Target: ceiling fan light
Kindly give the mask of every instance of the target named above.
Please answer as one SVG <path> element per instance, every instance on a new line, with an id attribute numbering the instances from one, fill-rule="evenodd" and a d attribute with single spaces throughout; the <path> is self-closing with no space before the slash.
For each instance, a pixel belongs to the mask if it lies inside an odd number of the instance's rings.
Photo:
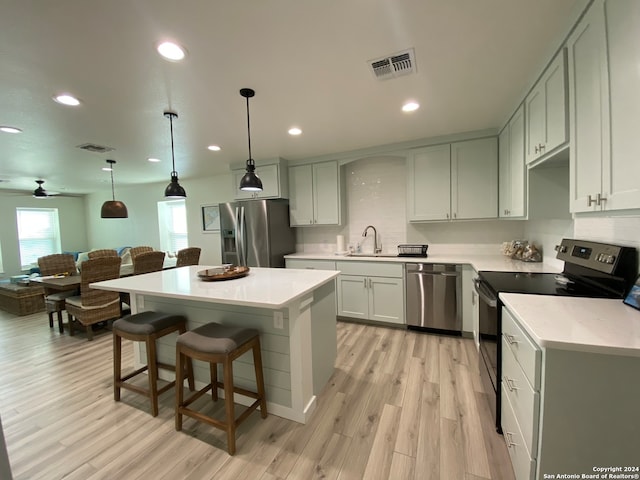
<path id="1" fill-rule="evenodd" d="M 164 194 L 165 198 L 186 198 L 186 193 L 184 188 L 179 184 L 178 179 L 177 172 L 172 172 L 171 181 L 166 188 Z"/>
<path id="2" fill-rule="evenodd" d="M 114 200 L 108 200 L 103 203 L 101 210 L 101 218 L 128 218 L 128 213 L 126 205 L 123 202 Z"/>
<path id="3" fill-rule="evenodd" d="M 37 199 L 45 199 L 49 198 L 49 196 L 45 189 L 42 186 L 44 182 L 43 180 L 35 180 L 38 185 L 38 187 L 34 190 L 33 195 L 33 197 Z"/>

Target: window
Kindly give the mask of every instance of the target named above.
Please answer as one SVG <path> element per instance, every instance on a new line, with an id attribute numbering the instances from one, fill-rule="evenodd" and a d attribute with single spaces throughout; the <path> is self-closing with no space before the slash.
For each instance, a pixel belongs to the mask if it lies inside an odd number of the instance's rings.
<path id="1" fill-rule="evenodd" d="M 181 249 L 188 247 L 188 239 L 185 200 L 174 200 L 170 201 L 164 201 L 158 202 L 158 213 L 160 241 L 161 250 L 171 252 L 176 252 Z"/>
<path id="2" fill-rule="evenodd" d="M 16 208 L 17 217 L 18 233 L 21 268 L 26 270 L 37 265 L 38 258 L 47 255 L 60 252 L 61 248 L 58 213 L 58 208 Z"/>

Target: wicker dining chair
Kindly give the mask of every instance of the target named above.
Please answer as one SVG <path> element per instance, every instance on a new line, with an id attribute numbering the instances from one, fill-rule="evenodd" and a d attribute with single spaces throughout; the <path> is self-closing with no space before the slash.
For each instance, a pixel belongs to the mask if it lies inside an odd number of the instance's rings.
<path id="1" fill-rule="evenodd" d="M 138 247 L 134 247 L 130 248 L 130 253 L 132 260 L 138 255 L 142 253 L 155 251 L 152 247 L 148 246 L 136 246 Z"/>
<path id="2" fill-rule="evenodd" d="M 186 266 L 191 265 L 198 265 L 199 260 L 201 252 L 201 248 L 197 247 L 188 247 L 177 252 L 177 256 L 176 267 Z"/>
<path id="3" fill-rule="evenodd" d="M 132 256 L 133 268 L 133 275 L 136 275 L 153 272 L 162 270 L 164 262 L 165 252 L 159 251 L 148 251 Z M 130 294 L 127 292 L 120 292 L 120 302 L 130 306 Z"/>
<path id="4" fill-rule="evenodd" d="M 88 340 L 93 340 L 92 324 L 119 318 L 121 316 L 120 297 L 119 292 L 95 289 L 90 287 L 91 283 L 119 278 L 121 260 L 119 256 L 114 257 L 104 257 L 89 259 L 81 264 L 81 287 L 79 296 L 70 297 L 66 299 L 66 309 L 68 314 L 70 334 L 74 334 L 74 325 L 76 321 L 85 326 Z"/>
<path id="5" fill-rule="evenodd" d="M 59 274 L 74 275 L 77 271 L 73 255 L 69 254 L 52 254 L 38 258 L 38 267 L 42 276 L 47 276 Z M 58 325 L 60 333 L 64 332 L 62 315 L 62 311 L 65 310 L 65 299 L 78 294 L 78 289 L 64 291 L 56 290 L 49 288 L 45 288 L 45 305 L 48 316 L 50 328 L 53 328 L 53 313 L 57 314 Z"/>
<path id="6" fill-rule="evenodd" d="M 114 249 L 99 249 L 97 250 L 89 251 L 88 254 L 89 259 L 99 258 L 104 257 L 118 257 L 118 252 Z"/>
<path id="7" fill-rule="evenodd" d="M 153 272 L 162 270 L 165 256 L 165 252 L 161 251 L 148 251 L 146 252 L 140 253 L 132 257 L 133 267 L 133 274 L 135 275 Z"/>

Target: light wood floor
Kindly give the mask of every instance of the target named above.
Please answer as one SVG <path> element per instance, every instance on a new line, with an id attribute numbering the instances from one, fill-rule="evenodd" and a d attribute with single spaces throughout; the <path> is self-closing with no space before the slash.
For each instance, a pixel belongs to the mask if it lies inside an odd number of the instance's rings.
<path id="1" fill-rule="evenodd" d="M 121 403 L 112 401 L 112 345 L 110 332 L 97 332 L 94 342 L 88 342 L 82 333 L 73 338 L 49 328 L 45 313 L 19 317 L 0 312 L 0 409 L 14 480 L 62 479 L 249 479 L 264 480 L 287 479 L 444 479 L 513 479 L 505 443 L 492 427 L 488 407 L 477 372 L 477 353 L 471 340 L 340 322 L 338 326 L 338 356 L 335 373 L 318 401 L 318 407 L 309 424 L 303 425 L 271 415 L 263 421 L 256 412 L 239 428 L 236 456 L 226 454 L 224 433 L 185 417 L 183 432 L 174 431 L 173 410 L 174 390 L 162 394 L 159 417 L 150 417 L 148 403 L 137 395 L 123 390 Z M 125 366 L 133 365 L 132 344 L 123 342 Z M 222 410 L 207 397 L 198 401 L 211 412 Z"/>

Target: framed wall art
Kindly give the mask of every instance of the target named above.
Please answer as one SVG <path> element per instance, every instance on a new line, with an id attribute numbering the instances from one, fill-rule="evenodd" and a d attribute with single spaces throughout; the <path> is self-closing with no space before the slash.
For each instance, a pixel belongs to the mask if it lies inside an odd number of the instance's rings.
<path id="1" fill-rule="evenodd" d="M 204 205 L 201 207 L 202 229 L 203 233 L 208 233 L 219 232 L 220 228 L 219 208 L 218 205 Z"/>

